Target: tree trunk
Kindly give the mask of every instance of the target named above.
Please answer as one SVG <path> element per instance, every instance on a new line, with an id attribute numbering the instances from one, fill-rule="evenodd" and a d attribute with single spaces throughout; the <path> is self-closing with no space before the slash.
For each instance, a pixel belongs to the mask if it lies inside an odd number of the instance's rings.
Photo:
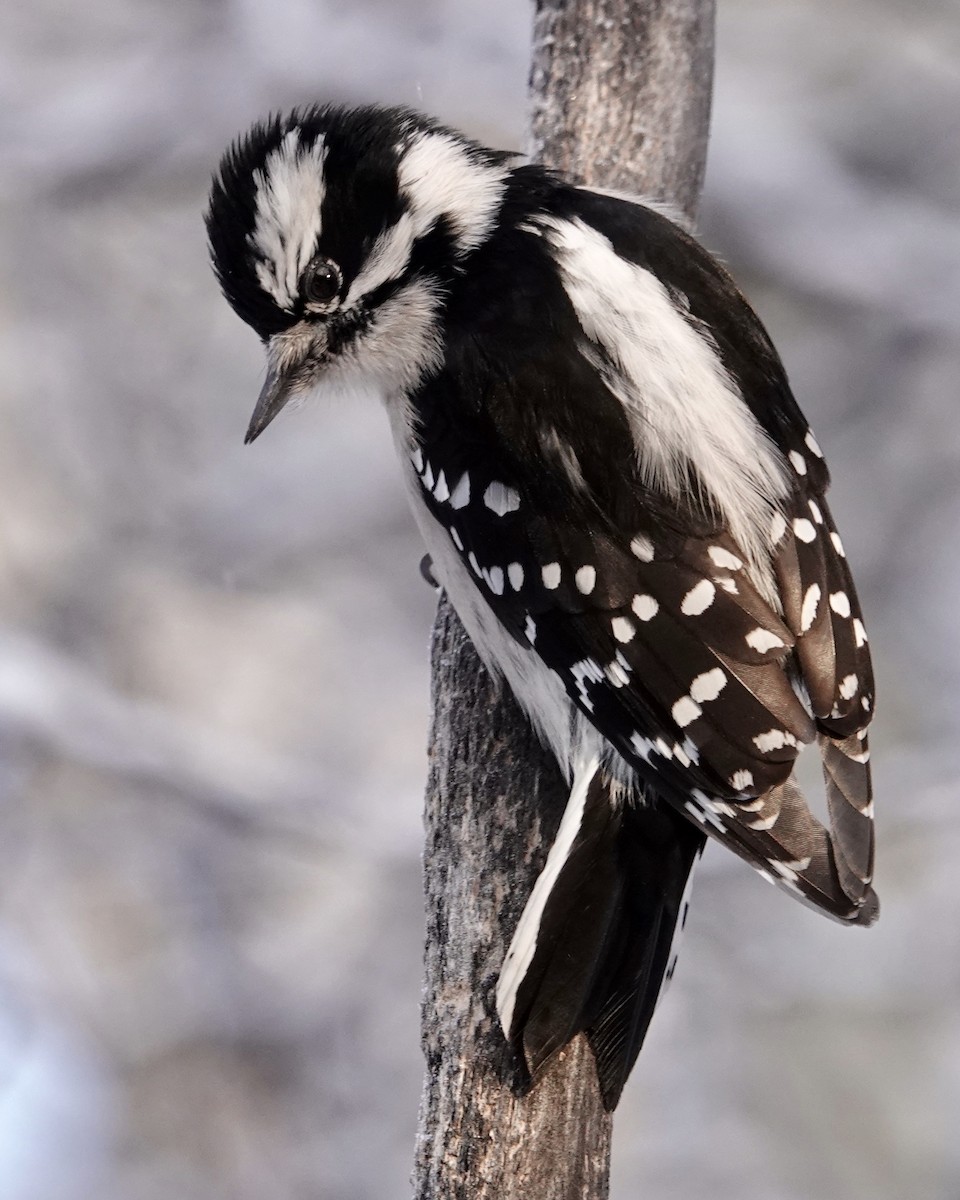
<path id="1" fill-rule="evenodd" d="M 608 1194 L 611 1118 L 602 1108 L 591 1052 L 582 1035 L 555 1058 L 535 1087 L 522 1097 L 515 1093 L 522 1080 L 497 1023 L 494 996 L 498 973 L 515 926 L 559 826 L 568 791 L 551 756 L 542 749 L 510 693 L 486 673 L 445 597 L 441 600 L 433 635 L 433 717 L 425 818 L 426 834 L 424 866 L 427 917 L 422 1035 L 426 1066 L 414 1176 L 416 1200 L 600 1200 Z M 713 51 L 713 0 L 537 0 L 532 71 L 533 143 L 536 157 L 584 183 L 636 192 L 668 202 L 693 219 L 703 177 L 711 92 Z"/>

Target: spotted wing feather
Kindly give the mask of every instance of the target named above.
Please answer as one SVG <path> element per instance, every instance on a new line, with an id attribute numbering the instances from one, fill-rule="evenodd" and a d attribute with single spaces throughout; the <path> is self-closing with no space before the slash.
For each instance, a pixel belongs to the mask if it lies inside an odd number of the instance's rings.
<path id="1" fill-rule="evenodd" d="M 874 836 L 871 781 L 866 730 L 871 718 L 874 699 L 873 675 L 865 628 L 845 552 L 822 492 L 812 497 L 808 491 L 798 501 L 776 549 L 775 568 L 784 601 L 785 619 L 796 640 L 796 654 L 817 726 L 838 877 L 844 894 L 872 909 L 870 886 L 873 874 Z"/>
<path id="2" fill-rule="evenodd" d="M 563 188 L 543 193 L 542 238 L 542 258 L 526 244 L 485 259 L 462 306 L 449 309 L 445 368 L 413 398 L 424 500 L 450 537 L 500 624 L 558 674 L 573 702 L 643 778 L 686 815 L 756 865 L 843 920 L 868 920 L 872 838 L 860 828 L 869 815 L 867 768 L 842 749 L 869 719 L 869 674 L 856 599 L 823 496 L 830 481 L 823 457 L 791 394 L 782 365 L 762 326 L 728 275 L 695 241 L 657 213 L 615 198 Z M 768 510 L 769 531 L 751 525 L 750 564 L 701 486 L 691 463 L 687 487 L 660 489 L 637 466 L 642 429 L 631 426 L 622 396 L 631 385 L 610 346 L 624 346 L 616 303 L 588 256 L 618 271 L 605 246 L 655 279 L 675 305 L 659 315 L 681 342 L 694 329 L 755 422 L 754 452 L 761 455 L 778 446 L 786 491 Z M 810 813 L 790 775 L 800 745 L 820 738 L 825 751 L 828 799 L 842 860 L 838 865 L 830 836 Z M 723 437 L 703 395 L 684 397 L 690 416 Z M 605 312 L 574 311 L 570 293 L 582 284 Z M 581 238 L 580 260 L 559 234 L 563 229 Z M 725 412 L 740 421 L 743 413 L 724 396 Z M 636 296 L 623 297 L 625 308 L 636 313 Z M 501 269 L 523 260 L 523 271 Z M 669 386 L 684 387 L 682 371 Z"/>
<path id="3" fill-rule="evenodd" d="M 608 524 L 559 521 L 547 515 L 519 482 L 493 478 L 490 457 L 470 469 L 461 449 L 461 474 L 452 485 L 464 497 L 468 477 L 471 500 L 456 508 L 443 498 L 451 482 L 437 490 L 438 473 L 430 464 L 430 446 L 418 449 L 424 500 L 445 527 L 487 601 L 507 628 L 560 675 L 570 696 L 625 759 L 690 818 L 769 876 L 844 920 L 857 919 L 864 896 L 863 880 L 847 891 L 848 873 L 837 868 L 829 835 L 809 811 L 790 775 L 800 744 L 815 740 L 818 728 L 791 685 L 791 655 L 796 652 L 801 623 L 786 603 L 783 619 L 761 595 L 734 544 L 721 529 L 713 537 L 672 538 L 662 546 L 653 528 L 618 535 Z M 795 572 L 826 572 L 822 556 L 805 555 Z"/>

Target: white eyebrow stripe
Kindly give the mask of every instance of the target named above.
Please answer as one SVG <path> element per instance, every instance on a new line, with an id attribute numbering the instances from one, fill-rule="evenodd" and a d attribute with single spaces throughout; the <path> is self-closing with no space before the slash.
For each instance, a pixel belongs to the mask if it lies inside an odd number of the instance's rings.
<path id="1" fill-rule="evenodd" d="M 415 135 L 402 151 L 397 170 L 399 191 L 408 208 L 394 224 L 382 231 L 347 294 L 346 305 L 351 306 L 381 285 L 402 275 L 410 260 L 414 244 L 444 216 L 450 220 L 456 248 L 462 255 L 479 245 L 492 230 L 504 189 L 509 168 L 488 165 L 475 157 L 457 140 L 441 133 L 426 132 Z"/>
<path id="2" fill-rule="evenodd" d="M 255 224 L 248 241 L 260 258 L 255 271 L 261 287 L 270 294 L 282 309 L 291 311 L 299 291 L 300 276 L 313 255 L 321 230 L 321 209 L 325 193 L 324 165 L 327 149 L 322 135 L 310 146 L 301 146 L 298 130 L 293 129 L 286 134 L 279 146 L 267 156 L 263 170 L 255 172 Z"/>

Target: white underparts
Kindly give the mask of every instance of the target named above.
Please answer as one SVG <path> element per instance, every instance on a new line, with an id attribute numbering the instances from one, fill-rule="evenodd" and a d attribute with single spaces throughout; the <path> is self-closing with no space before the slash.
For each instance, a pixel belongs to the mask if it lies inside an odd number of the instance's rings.
<path id="1" fill-rule="evenodd" d="M 263 170 L 255 173 L 255 224 L 249 240 L 259 259 L 256 269 L 259 284 L 283 310 L 291 310 L 298 295 L 300 276 L 314 254 L 321 229 L 321 211 L 325 190 L 323 167 L 327 149 L 322 136 L 307 148 L 300 145 L 298 130 L 290 130 L 277 148 L 267 156 Z"/>
<path id="2" fill-rule="evenodd" d="M 529 968 L 535 954 L 544 910 L 548 899 L 571 852 L 582 823 L 589 786 L 599 767 L 599 758 L 593 757 L 576 764 L 572 788 L 557 835 L 549 852 L 546 863 L 533 888 L 516 929 L 501 970 L 496 993 L 497 1012 L 505 1035 L 510 1037 L 518 990 Z"/>
<path id="3" fill-rule="evenodd" d="M 633 433 L 641 476 L 651 486 L 679 500 L 688 492 L 691 473 L 720 511 L 737 544 L 750 557 L 753 572 L 768 573 L 770 512 L 778 508 L 789 490 L 783 459 L 753 416 L 724 367 L 711 337 L 682 315 L 657 276 L 617 255 L 608 239 L 581 220 L 537 217 L 526 227 L 544 237 L 551 248 L 567 292 L 587 337 L 601 349 L 591 360 L 623 407 Z"/>

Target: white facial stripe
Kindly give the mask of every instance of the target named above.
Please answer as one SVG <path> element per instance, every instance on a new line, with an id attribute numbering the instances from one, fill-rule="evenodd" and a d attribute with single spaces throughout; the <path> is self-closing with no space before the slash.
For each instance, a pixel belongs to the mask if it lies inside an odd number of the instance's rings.
<path id="1" fill-rule="evenodd" d="M 398 185 L 409 208 L 396 223 L 382 232 L 349 291 L 346 302 L 349 307 L 384 283 L 400 277 L 408 265 L 415 242 L 432 228 L 441 216 L 446 216 L 451 221 L 457 249 L 463 254 L 479 245 L 492 229 L 508 172 L 506 168 L 491 167 L 475 160 L 461 144 L 446 135 L 422 132 L 416 136 L 402 153 L 398 167 Z"/>
<path id="2" fill-rule="evenodd" d="M 383 283 L 401 276 L 409 261 L 415 240 L 422 233 L 410 212 L 405 212 L 396 223 L 381 233 L 349 290 L 345 306 L 350 307 L 363 296 L 372 292 Z"/>
<path id="3" fill-rule="evenodd" d="M 770 507 L 788 492 L 784 468 L 775 449 L 742 400 L 712 345 L 677 312 L 661 282 L 650 272 L 617 256 L 608 239 L 581 221 L 539 217 L 533 229 L 542 229 L 551 248 L 586 336 L 604 348 L 619 368 L 613 376 L 598 357 L 596 365 L 605 372 L 605 382 L 623 403 L 632 426 L 640 470 L 647 483 L 680 497 L 687 486 L 688 467 L 691 463 L 720 508 L 737 543 L 749 554 L 755 567 L 768 559 L 766 536 Z"/>
<path id="4" fill-rule="evenodd" d="M 419 237 L 444 214 L 452 221 L 458 249 L 464 253 L 478 246 L 491 231 L 504 189 L 508 168 L 489 166 L 475 159 L 463 145 L 447 135 L 429 132 L 415 136 L 401 158 L 398 171 L 400 189 L 407 199 Z"/>
<path id="5" fill-rule="evenodd" d="M 300 146 L 298 130 L 291 130 L 285 136 L 280 146 L 268 155 L 263 170 L 256 172 L 256 217 L 250 243 L 262 259 L 257 266 L 258 281 L 283 310 L 291 311 L 298 293 L 300 276 L 313 255 L 321 229 L 321 208 L 325 190 L 323 168 L 327 149 L 321 136 L 311 147 Z"/>

